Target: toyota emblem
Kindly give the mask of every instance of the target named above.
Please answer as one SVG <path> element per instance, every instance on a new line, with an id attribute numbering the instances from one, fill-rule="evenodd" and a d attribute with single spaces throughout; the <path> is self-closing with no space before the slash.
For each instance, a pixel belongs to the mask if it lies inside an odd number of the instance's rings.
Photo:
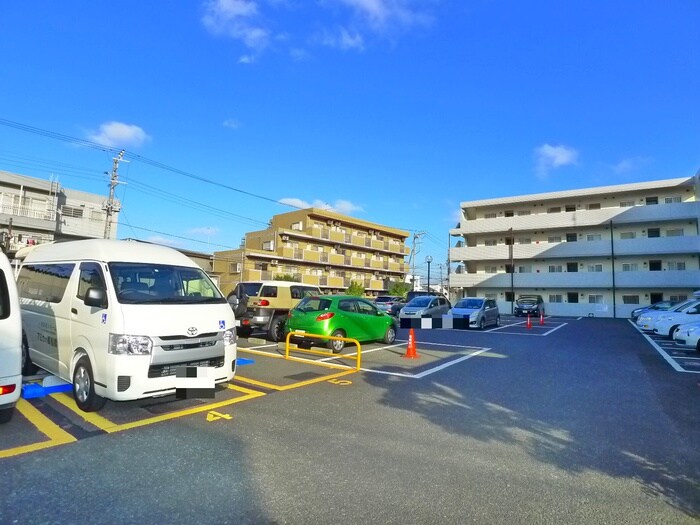
<path id="1" fill-rule="evenodd" d="M 187 329 L 187 333 L 189 336 L 193 336 L 197 335 L 198 331 L 199 330 L 195 327 L 191 327 Z"/>

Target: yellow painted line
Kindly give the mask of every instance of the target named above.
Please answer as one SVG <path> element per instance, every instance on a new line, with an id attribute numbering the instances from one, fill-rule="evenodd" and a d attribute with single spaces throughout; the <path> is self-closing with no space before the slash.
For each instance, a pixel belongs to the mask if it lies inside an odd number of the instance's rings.
<path id="1" fill-rule="evenodd" d="M 33 425 L 41 432 L 49 438 L 49 440 L 4 450 L 0 450 L 0 458 L 10 457 L 77 441 L 77 439 L 54 423 L 26 400 L 20 397 L 15 408 Z"/>
<path id="2" fill-rule="evenodd" d="M 277 353 L 263 351 L 251 349 L 242 348 L 238 348 L 238 351 L 269 357 L 278 358 L 284 359 L 284 356 Z"/>
<path id="3" fill-rule="evenodd" d="M 87 413 L 80 410 L 75 403 L 72 397 L 65 394 L 53 394 L 52 397 L 96 427 L 108 433 L 112 433 L 143 426 L 180 417 L 212 410 L 265 395 L 264 393 L 239 387 L 238 391 L 246 391 L 247 395 L 241 397 L 168 413 L 127 423 L 119 424 L 113 422 L 95 413 Z M 238 388 L 231 388 L 235 390 Z"/>
<path id="4" fill-rule="evenodd" d="M 289 356 L 288 360 L 291 360 L 306 363 L 329 368 L 346 370 L 347 366 L 348 365 L 329 363 L 319 360 L 309 359 L 293 356 Z M 281 359 L 285 359 L 286 356 L 275 353 L 240 348 L 239 350 L 258 355 Z M 343 354 L 343 355 L 337 354 L 325 353 L 322 355 L 327 355 L 334 356 L 333 359 L 338 359 L 344 355 L 346 356 L 354 356 L 357 354 Z M 236 376 L 237 379 L 240 379 L 240 376 Z"/>
<path id="5" fill-rule="evenodd" d="M 273 390 L 280 390 L 280 386 L 248 378 L 240 377 L 242 376 L 237 376 L 236 379 L 243 382 L 253 385 Z M 233 385 L 230 386 L 233 387 Z"/>
<path id="6" fill-rule="evenodd" d="M 280 391 L 288 390 L 326 381 L 333 379 L 351 374 L 356 373 L 356 369 L 350 369 L 338 373 L 320 377 L 296 383 L 290 385 L 280 386 L 279 389 Z"/>
<path id="7" fill-rule="evenodd" d="M 229 383 L 226 383 L 226 387 L 232 390 L 238 391 L 249 395 L 255 395 L 261 393 L 258 391 L 249 389 L 238 385 L 234 385 Z M 240 379 L 237 376 L 236 379 Z"/>

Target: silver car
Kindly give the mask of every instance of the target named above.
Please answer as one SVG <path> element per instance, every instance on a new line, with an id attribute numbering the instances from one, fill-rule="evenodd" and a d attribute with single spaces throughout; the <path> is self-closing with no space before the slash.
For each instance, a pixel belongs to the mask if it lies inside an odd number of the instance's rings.
<path id="1" fill-rule="evenodd" d="M 483 329 L 488 325 L 500 326 L 500 314 L 495 300 L 479 297 L 461 298 L 448 313 L 455 318 L 465 318 L 469 320 L 469 327 Z"/>
<path id="2" fill-rule="evenodd" d="M 411 300 L 400 310 L 399 319 L 407 319 L 427 317 L 440 318 L 450 310 L 451 306 L 450 302 L 444 296 L 435 296 L 426 295 L 416 297 Z"/>

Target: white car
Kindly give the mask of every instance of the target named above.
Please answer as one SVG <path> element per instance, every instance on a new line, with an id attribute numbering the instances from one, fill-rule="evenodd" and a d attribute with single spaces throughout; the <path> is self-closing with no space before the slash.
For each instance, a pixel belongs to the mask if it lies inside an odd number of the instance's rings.
<path id="1" fill-rule="evenodd" d="M 667 336 L 672 339 L 673 333 L 678 326 L 700 320 L 700 301 L 697 300 L 681 310 L 665 312 L 658 316 L 653 324 L 653 332 L 660 335 Z"/>
<path id="2" fill-rule="evenodd" d="M 674 341 L 676 345 L 685 348 L 694 349 L 700 352 L 700 321 L 696 321 L 696 322 L 685 324 L 678 327 L 674 333 Z"/>
<path id="3" fill-rule="evenodd" d="M 691 307 L 698 303 L 698 299 L 694 298 L 680 303 L 667 311 L 648 311 L 639 316 L 636 322 L 636 326 L 642 330 L 648 332 L 653 332 L 656 321 L 663 315 L 669 315 L 673 313 L 679 312 Z"/>
<path id="4" fill-rule="evenodd" d="M 20 397 L 22 384 L 22 349 L 21 322 L 20 309 L 16 285 L 13 272 L 10 264 L 4 253 L 0 250 L 0 423 L 8 423 L 13 415 L 15 405 Z"/>

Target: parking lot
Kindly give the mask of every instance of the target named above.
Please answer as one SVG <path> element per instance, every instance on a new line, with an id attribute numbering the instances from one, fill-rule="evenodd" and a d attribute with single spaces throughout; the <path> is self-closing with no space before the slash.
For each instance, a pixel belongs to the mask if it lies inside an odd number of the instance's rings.
<path id="1" fill-rule="evenodd" d="M 153 436 L 160 442 L 180 433 L 207 444 L 215 454 L 254 454 L 257 459 L 245 473 L 265 486 L 274 486 L 277 495 L 264 498 L 268 506 L 246 511 L 282 523 L 300 523 L 304 511 L 313 513 L 307 522 L 327 522 L 336 515 L 328 509 L 343 509 L 350 521 L 363 520 L 389 522 L 423 522 L 417 516 L 437 515 L 434 507 L 415 510 L 407 491 L 428 506 L 427 497 L 441 502 L 448 522 L 459 522 L 482 512 L 460 502 L 464 492 L 447 473 L 454 468 L 493 522 L 505 518 L 507 501 L 524 506 L 530 520 L 539 515 L 532 503 L 533 497 L 560 519 L 573 509 L 569 522 L 609 521 L 634 524 L 652 514 L 661 522 L 692 522 L 700 510 L 700 465 L 692 441 L 699 437 L 697 410 L 697 358 L 658 338 L 646 338 L 624 320 L 565 318 L 528 319 L 503 316 L 501 326 L 483 330 L 415 329 L 417 358 L 406 358 L 408 330 L 401 329 L 394 345 L 362 344 L 360 371 L 355 369 L 355 350 L 349 345 L 340 357 L 291 351 L 292 359 L 286 360 L 284 346 L 255 337 L 240 339 L 236 380 L 217 388 L 215 399 L 177 399 L 173 396 L 123 403 L 108 402 L 98 414 L 79 412 L 68 393 L 21 401 L 14 419 L 2 428 L 1 462 L 12 462 L 32 484 L 31 458 L 38 457 L 49 470 L 84 450 L 97 450 L 109 435 L 128 436 L 150 449 Z M 561 496 L 589 482 L 591 512 L 565 498 L 556 503 L 530 485 L 532 476 Z M 224 510 L 206 507 L 203 522 L 226 522 Z M 346 492 L 323 489 L 329 468 Z M 287 485 L 293 479 L 302 484 L 306 511 Z M 415 461 L 422 465 L 432 489 L 411 475 Z M 119 483 L 111 472 L 96 474 L 98 482 Z M 140 470 L 128 458 L 109 453 L 113 461 L 129 463 L 129 468 Z M 379 503 L 391 500 L 395 521 Z M 19 510 L 14 502 L 5 502 L 0 511 Z M 418 495 L 406 485 L 409 479 L 425 493 Z M 367 510 L 359 510 L 357 497 L 367 501 Z M 145 515 L 142 522 L 157 522 L 155 515 Z M 449 450 L 461 450 L 460 456 L 445 455 Z M 605 498 L 612 498 L 618 506 L 611 509 Z M 446 461 L 443 472 L 431 470 Z M 584 471 L 595 477 L 583 482 Z"/>

